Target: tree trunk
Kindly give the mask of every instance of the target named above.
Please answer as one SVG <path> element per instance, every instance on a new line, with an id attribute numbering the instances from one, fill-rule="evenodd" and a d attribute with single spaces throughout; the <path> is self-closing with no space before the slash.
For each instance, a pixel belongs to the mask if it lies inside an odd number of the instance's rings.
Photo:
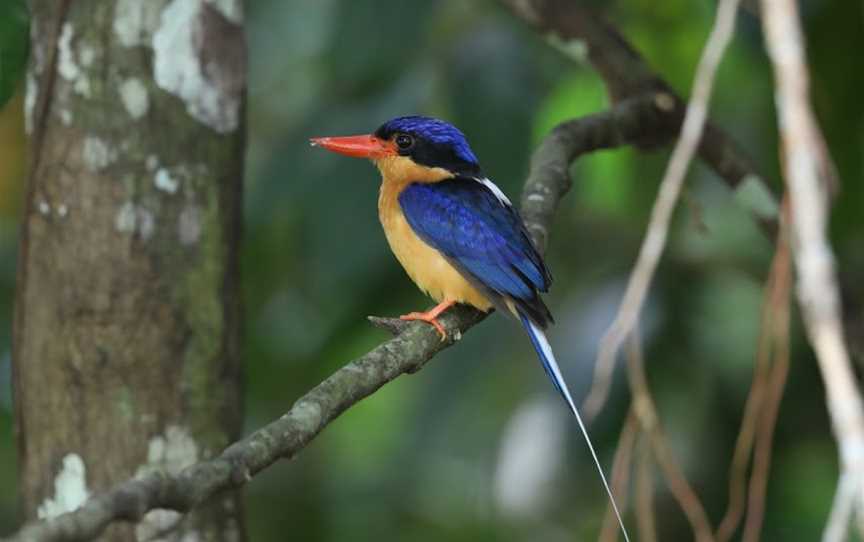
<path id="1" fill-rule="evenodd" d="M 32 0 L 31 59 L 28 75 L 27 112 L 31 167 L 20 250 L 14 336 L 14 381 L 22 512 L 28 517 L 48 517 L 78 506 L 87 494 L 101 491 L 130 476 L 156 469 L 174 471 L 216 453 L 239 435 L 241 425 L 238 252 L 244 134 L 245 51 L 241 0 Z M 168 511 L 151 512 L 140 525 L 113 527 L 104 540 L 158 539 L 163 540 L 240 540 L 244 538 L 239 494 L 222 495 L 185 518 Z"/>

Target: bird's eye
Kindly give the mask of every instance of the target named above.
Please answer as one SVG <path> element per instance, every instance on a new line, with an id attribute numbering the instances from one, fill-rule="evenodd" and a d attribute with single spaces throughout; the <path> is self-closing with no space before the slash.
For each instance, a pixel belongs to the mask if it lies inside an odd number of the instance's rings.
<path id="1" fill-rule="evenodd" d="M 408 134 L 398 134 L 395 139 L 395 143 L 400 150 L 406 150 L 413 146 L 414 142 L 414 138 Z"/>

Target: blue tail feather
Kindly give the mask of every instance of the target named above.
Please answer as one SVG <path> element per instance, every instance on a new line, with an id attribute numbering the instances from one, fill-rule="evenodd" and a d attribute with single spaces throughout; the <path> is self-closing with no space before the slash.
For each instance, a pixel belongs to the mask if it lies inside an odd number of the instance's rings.
<path id="1" fill-rule="evenodd" d="M 561 396 L 565 400 L 576 419 L 588 446 L 606 491 L 610 499 L 612 506 L 626 542 L 630 541 L 618 508 L 586 428 L 577 409 L 558 365 L 551 347 L 543 330 L 526 316 L 520 312 L 519 317 L 528 334 L 541 362 L 544 370 Z"/>

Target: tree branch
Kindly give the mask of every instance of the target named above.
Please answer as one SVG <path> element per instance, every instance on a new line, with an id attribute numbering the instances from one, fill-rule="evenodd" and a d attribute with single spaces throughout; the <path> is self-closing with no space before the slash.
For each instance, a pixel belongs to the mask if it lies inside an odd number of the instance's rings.
<path id="1" fill-rule="evenodd" d="M 584 153 L 630 144 L 640 146 L 661 144 L 675 136 L 680 122 L 680 114 L 669 94 L 659 92 L 639 96 L 623 101 L 608 111 L 564 122 L 556 126 L 533 154 L 529 174 L 521 198 L 521 213 L 538 248 L 544 251 L 548 240 L 548 227 L 559 202 L 571 185 L 568 166 Z"/>
<path id="2" fill-rule="evenodd" d="M 827 150 L 827 146 L 810 105 L 808 68 L 806 63 L 805 44 L 797 4 L 791 0 L 762 0 L 763 24 L 768 52 L 774 68 L 778 124 L 782 144 L 781 157 L 791 208 L 791 234 L 798 278 L 797 294 L 809 340 L 815 351 L 825 386 L 828 408 L 839 449 L 841 474 L 831 513 L 823 535 L 823 541 L 845 541 L 853 508 L 857 508 L 860 518 L 864 513 L 864 403 L 850 361 L 844 335 L 842 309 L 833 253 L 827 231 L 830 212 L 830 192 L 836 182 L 835 171 Z"/>
<path id="3" fill-rule="evenodd" d="M 612 24 L 590 8 L 574 6 L 570 0 L 499 0 L 518 17 L 546 36 L 548 41 L 573 60 L 589 62 L 603 79 L 612 103 L 641 96 L 654 95 L 667 102 L 668 120 L 674 123 L 674 129 L 645 140 L 631 141 L 642 150 L 670 143 L 677 135 L 685 114 L 683 101 Z M 689 138 L 696 147 L 696 153 L 734 192 L 735 199 L 748 210 L 769 236 L 773 237 L 777 230 L 779 206 L 775 197 L 759 175 L 753 161 L 722 128 L 713 123 L 703 113 L 704 125 L 699 118 L 699 130 L 692 130 Z M 619 317 L 602 345 L 591 390 L 583 406 L 587 417 L 592 418 L 603 406 L 607 397 L 615 356 L 635 315 L 629 310 L 626 318 Z M 629 306 L 634 307 L 642 303 L 631 283 L 628 287 Z M 649 265 L 646 261 L 639 276 L 644 279 Z M 651 219 L 660 214 L 657 205 Z M 646 260 L 644 247 L 639 262 Z M 657 241 L 659 235 L 655 233 L 650 236 Z M 648 286 L 643 280 L 640 291 Z"/>
<path id="4" fill-rule="evenodd" d="M 664 249 L 673 213 L 689 167 L 703 134 L 715 75 L 733 33 L 739 0 L 724 0 L 719 3 L 715 22 L 704 49 L 694 78 L 692 98 L 688 104 L 680 136 L 675 146 L 663 177 L 637 261 L 630 276 L 624 296 L 614 320 L 602 338 L 597 356 L 594 383 L 583 407 L 587 417 L 592 419 L 600 411 L 607 398 L 615 359 L 621 347 L 636 325 L 656 269 Z"/>
<path id="5" fill-rule="evenodd" d="M 595 11 L 570 0 L 498 0 L 518 17 L 530 25 L 565 55 L 578 62 L 588 61 L 603 79 L 613 105 L 635 97 L 658 94 L 669 97 L 672 102 L 666 109 L 678 111 L 680 117 L 676 120 L 680 124 L 684 109 L 683 102 L 666 81 L 652 69 L 646 61 L 616 28 Z M 776 229 L 778 200 L 764 183 L 752 159 L 727 132 L 708 120 L 700 141 L 697 155 L 732 188 L 743 203 L 772 234 Z M 632 143 L 643 149 L 668 144 L 678 129 L 668 138 L 652 138 Z"/>
<path id="6" fill-rule="evenodd" d="M 438 352 L 459 340 L 463 334 L 487 315 L 466 306 L 456 306 L 440 318 L 449 337 L 443 343 L 434 329 L 424 323 L 394 324 L 390 319 L 373 319 L 397 336 L 343 367 L 298 400 L 286 414 L 226 449 L 216 458 L 193 465 L 174 475 L 159 472 L 127 481 L 89 499 L 81 508 L 49 520 L 29 523 L 7 540 L 13 542 L 83 541 L 93 539 L 114 521 L 138 522 L 149 510 L 164 509 L 186 512 L 221 491 L 242 486 L 258 473 L 280 459 L 293 457 L 344 411 L 400 375 L 418 371 Z M 670 121 L 670 112 L 662 107 L 670 102 L 660 94 L 624 101 L 609 111 L 562 123 L 553 130 L 535 152 L 523 196 L 523 216 L 541 252 L 545 246 L 554 211 L 571 184 L 568 172 L 570 162 L 583 153 L 653 138 L 667 130 L 675 131 L 675 123 Z"/>

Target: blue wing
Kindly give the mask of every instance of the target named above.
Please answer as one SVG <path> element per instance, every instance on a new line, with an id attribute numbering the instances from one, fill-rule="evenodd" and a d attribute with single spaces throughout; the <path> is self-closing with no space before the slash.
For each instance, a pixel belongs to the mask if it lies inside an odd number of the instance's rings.
<path id="1" fill-rule="evenodd" d="M 537 292 L 547 292 L 552 277 L 530 239 L 520 217 L 503 195 L 489 180 L 458 177 L 434 183 L 414 183 L 404 189 L 398 199 L 407 221 L 420 238 L 446 256 L 466 278 L 479 285 L 497 302 L 502 298 L 511 299 L 537 323 L 544 327 L 552 318 Z"/>
<path id="2" fill-rule="evenodd" d="M 529 335 L 545 371 L 575 416 L 588 445 L 625 537 L 629 541 L 628 535 L 592 444 L 543 330 L 552 318 L 538 294 L 547 290 L 552 278 L 529 238 L 522 220 L 500 191 L 488 180 L 457 177 L 436 183 L 414 183 L 405 188 L 398 198 L 402 211 L 411 227 L 421 239 L 445 255 L 464 276 L 483 289 L 498 307 L 501 299 L 512 300 L 516 305 L 518 316 Z"/>

